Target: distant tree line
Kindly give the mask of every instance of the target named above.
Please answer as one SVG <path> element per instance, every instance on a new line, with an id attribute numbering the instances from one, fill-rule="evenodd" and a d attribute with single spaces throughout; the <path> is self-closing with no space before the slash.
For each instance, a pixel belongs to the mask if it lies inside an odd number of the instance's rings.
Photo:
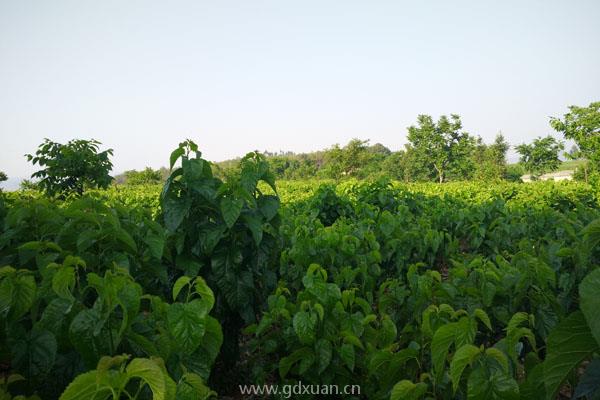
<path id="1" fill-rule="evenodd" d="M 486 145 L 481 138 L 464 131 L 460 116 L 453 114 L 449 116 L 442 116 L 436 121 L 429 115 L 419 115 L 416 124 L 408 128 L 407 143 L 401 151 L 392 151 L 380 143 L 370 144 L 368 140 L 353 139 L 343 147 L 337 144 L 326 150 L 309 153 L 297 154 L 291 152 L 265 153 L 272 169 L 279 179 L 331 178 L 329 179 L 386 177 L 408 182 L 432 181 L 437 182 L 464 180 L 503 180 L 517 181 L 525 174 L 530 174 L 532 179 L 538 179 L 541 175 L 557 170 L 560 166 L 564 143 L 550 135 L 536 138 L 530 143 L 524 143 L 513 147 L 520 156 L 519 163 L 510 165 L 506 161 L 507 152 L 511 147 L 502 134 L 498 134 L 492 143 Z M 551 118 L 550 125 L 566 139 L 574 140 L 576 146 L 563 155 L 569 159 L 579 159 L 586 160 L 576 172 L 576 177 L 587 180 L 591 176 L 598 177 L 600 169 L 600 102 L 595 102 L 586 107 L 571 106 L 563 118 Z M 228 160 L 217 164 L 220 175 L 226 175 L 238 168 L 239 160 Z"/>
<path id="2" fill-rule="evenodd" d="M 320 178 L 336 179 L 353 178 L 359 179 L 385 177 L 406 182 L 476 180 L 490 181 L 503 180 L 517 181 L 527 172 L 533 180 L 560 167 L 563 142 L 549 135 L 514 147 L 520 155 L 520 163 L 508 165 L 506 156 L 510 146 L 502 134 L 498 134 L 492 143 L 487 144 L 479 137 L 464 131 L 460 117 L 455 114 L 441 116 L 436 122 L 430 115 L 419 115 L 416 124 L 408 128 L 407 143 L 403 149 L 395 152 L 380 143 L 370 144 L 368 140 L 353 139 L 343 147 L 337 144 L 325 150 L 300 154 L 289 152 L 263 152 L 277 178 L 285 180 Z M 40 189 L 51 195 L 80 194 L 87 188 L 104 188 L 112 183 L 133 185 L 162 183 L 170 173 L 166 167 L 157 170 L 147 167 L 141 171 L 131 170 L 115 177 L 110 176 L 112 149 L 99 151 L 100 142 L 93 140 L 72 140 L 65 144 L 56 143 L 46 139 L 38 148 L 35 154 L 26 154 L 27 159 L 43 168 L 33 174 L 34 181 L 24 181 L 22 187 L 26 189 Z M 600 183 L 600 102 L 593 102 L 587 107 L 571 106 L 563 118 L 550 118 L 550 127 L 576 143 L 564 157 L 585 160 L 575 172 L 576 179 Z M 240 159 L 215 163 L 216 174 L 222 178 L 240 171 Z M 0 182 L 7 179 L 7 175 L 0 171 Z"/>

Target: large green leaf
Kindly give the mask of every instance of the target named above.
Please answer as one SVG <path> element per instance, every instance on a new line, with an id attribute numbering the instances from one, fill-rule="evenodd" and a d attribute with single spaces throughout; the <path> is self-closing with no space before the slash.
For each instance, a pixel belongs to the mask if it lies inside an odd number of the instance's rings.
<path id="1" fill-rule="evenodd" d="M 578 311 L 570 315 L 557 326 L 550 334 L 547 341 L 547 353 L 546 358 L 543 364 L 544 380 L 546 391 L 546 400 L 554 399 L 561 385 L 574 368 L 578 367 L 580 363 L 594 352 L 599 350 L 598 344 L 595 340 L 592 334 L 585 318 L 582 312 Z"/>
<path id="2" fill-rule="evenodd" d="M 198 275 L 195 279 L 194 288 L 195 292 L 201 296 L 201 300 L 205 305 L 208 312 L 213 308 L 215 301 L 214 293 L 203 278 Z"/>
<path id="3" fill-rule="evenodd" d="M 317 315 L 306 311 L 300 311 L 294 315 L 293 322 L 293 328 L 301 343 L 306 344 L 312 344 L 315 340 L 317 320 Z"/>
<path id="4" fill-rule="evenodd" d="M 40 330 L 34 330 L 22 336 L 11 340 L 12 363 L 33 376 L 42 376 L 49 373 L 55 361 L 57 349 L 57 344 L 55 336 L 50 331 Z"/>
<path id="5" fill-rule="evenodd" d="M 427 389 L 427 385 L 421 382 L 416 384 L 410 381 L 406 380 L 402 380 L 394 385 L 391 391 L 390 400 L 415 400 L 419 399 L 426 393 Z"/>
<path id="6" fill-rule="evenodd" d="M 339 349 L 339 353 L 340 357 L 347 367 L 352 371 L 354 370 L 355 362 L 355 350 L 353 345 L 348 343 L 344 343 Z"/>
<path id="7" fill-rule="evenodd" d="M 520 387 L 520 391 L 522 399 L 546 399 L 546 393 L 544 381 L 544 366 L 542 362 L 534 367 L 528 372 L 526 381 L 522 383 Z"/>
<path id="8" fill-rule="evenodd" d="M 279 198 L 273 195 L 262 195 L 258 200 L 259 209 L 267 221 L 271 220 L 277 213 L 280 205 Z"/>
<path id="9" fill-rule="evenodd" d="M 200 300 L 194 300 L 189 303 L 176 303 L 169 306 L 167 313 L 167 325 L 170 333 L 174 340 L 174 345 L 178 348 L 187 353 L 191 353 L 195 351 L 200 344 L 205 331 L 205 321 L 207 313 L 206 308 Z"/>
<path id="10" fill-rule="evenodd" d="M 580 307 L 588 324 L 590 330 L 600 347 L 600 268 L 593 271 L 586 276 L 579 285 L 580 303 Z"/>
<path id="11" fill-rule="evenodd" d="M 237 198 L 227 197 L 222 197 L 220 204 L 221 213 L 226 224 L 228 228 L 231 228 L 235 223 L 239 217 L 243 206 L 243 200 Z"/>
<path id="12" fill-rule="evenodd" d="M 180 292 L 185 286 L 189 285 L 189 283 L 193 279 L 189 277 L 184 275 L 184 276 L 179 277 L 176 281 L 173 286 L 172 292 L 172 296 L 174 301 L 176 300 Z"/>
<path id="13" fill-rule="evenodd" d="M 36 297 L 36 285 L 34 277 L 27 270 L 20 270 L 16 271 L 10 267 L 4 267 L 4 271 L 8 276 L 4 278 L 0 281 L 0 315 L 7 315 L 10 320 L 17 320 L 27 312 L 32 306 Z M 11 272 L 6 272 L 10 268 Z"/>
<path id="14" fill-rule="evenodd" d="M 165 245 L 165 237 L 149 231 L 144 240 L 144 242 L 148 247 L 149 250 L 152 257 L 160 260 L 163 254 Z"/>
<path id="15" fill-rule="evenodd" d="M 82 357 L 88 367 L 93 368 L 97 363 L 101 355 L 110 354 L 110 337 L 108 336 L 111 332 L 105 326 L 106 321 L 99 313 L 96 309 L 86 309 L 79 312 L 72 321 L 69 330 L 69 338 L 73 346 Z"/>
<path id="16" fill-rule="evenodd" d="M 321 338 L 317 341 L 315 345 L 315 352 L 317 356 L 318 364 L 318 374 L 322 373 L 329 365 L 331 361 L 332 355 L 332 346 L 331 342 L 326 339 Z"/>
<path id="17" fill-rule="evenodd" d="M 475 369 L 469 376 L 467 386 L 467 398 L 470 400 L 520 400 L 519 387 L 516 381 L 508 375 L 499 371 L 494 371 L 489 374 L 486 368 L 481 367 Z"/>
<path id="18" fill-rule="evenodd" d="M 456 330 L 456 323 L 449 323 L 438 328 L 434 333 L 431 345 L 431 353 L 433 368 L 437 382 L 441 380 L 443 375 L 445 364 L 450 347 L 454 341 Z"/>
<path id="19" fill-rule="evenodd" d="M 454 393 L 458 389 L 459 383 L 464 370 L 468 365 L 472 365 L 476 358 L 481 354 L 481 350 L 477 347 L 473 345 L 467 344 L 459 348 L 455 353 L 450 364 L 450 370 L 449 374 L 452 381 Z"/>
<path id="20" fill-rule="evenodd" d="M 251 233 L 255 243 L 258 246 L 262 240 L 263 234 L 263 230 L 262 221 L 260 217 L 255 215 L 248 214 L 242 216 L 243 219 L 246 225 L 249 229 Z"/>
<path id="21" fill-rule="evenodd" d="M 67 387 L 58 400 L 103 400 L 111 397 L 111 389 L 105 386 L 101 387 L 97 384 L 97 374 L 95 370 L 93 370 L 77 376 Z"/>
<path id="22" fill-rule="evenodd" d="M 396 340 L 397 334 L 397 330 L 396 326 L 392 320 L 386 315 L 381 322 L 381 327 L 378 333 L 378 337 L 379 345 L 383 348 L 388 346 L 392 344 Z"/>
<path id="23" fill-rule="evenodd" d="M 309 347 L 304 347 L 295 351 L 288 356 L 281 358 L 279 362 L 279 374 L 282 379 L 285 378 L 292 366 L 303 359 L 313 356 L 313 352 Z"/>
<path id="24" fill-rule="evenodd" d="M 71 300 L 75 299 L 72 293 L 73 287 L 74 289 L 76 279 L 75 274 L 75 269 L 72 267 L 62 267 L 57 270 L 52 279 L 52 288 L 57 295 L 64 299 Z"/>
<path id="25" fill-rule="evenodd" d="M 185 154 L 185 150 L 183 147 L 179 147 L 173 151 L 170 156 L 170 168 L 172 171 L 173 167 L 178 159 Z"/>
<path id="26" fill-rule="evenodd" d="M 166 384 L 165 377 L 161 369 L 154 360 L 142 358 L 137 358 L 132 360 L 126 368 L 126 372 L 129 378 L 139 378 L 149 386 L 153 394 L 153 400 L 165 400 Z"/>
<path id="27" fill-rule="evenodd" d="M 210 398 L 217 395 L 215 392 L 211 390 L 206 385 L 201 377 L 192 373 L 185 373 L 177 385 L 176 400 L 205 400 Z"/>
<path id="28" fill-rule="evenodd" d="M 161 206 L 163 210 L 165 226 L 172 232 L 176 231 L 188 213 L 192 203 L 188 197 L 179 198 L 169 194 L 163 198 Z"/>

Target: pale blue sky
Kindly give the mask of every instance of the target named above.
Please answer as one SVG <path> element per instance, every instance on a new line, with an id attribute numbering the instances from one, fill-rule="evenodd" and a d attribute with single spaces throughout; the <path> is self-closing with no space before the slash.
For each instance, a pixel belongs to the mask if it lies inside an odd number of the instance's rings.
<path id="1" fill-rule="evenodd" d="M 45 136 L 60 142 L 73 138 L 95 138 L 114 149 L 114 173 L 130 169 L 166 165 L 170 150 L 186 137 L 196 140 L 207 159 L 220 160 L 239 156 L 250 150 L 292 150 L 298 152 L 321 149 L 357 137 L 400 149 L 406 141 L 406 127 L 414 123 L 418 114 L 460 113 L 466 130 L 489 141 L 501 130 L 513 145 L 550 132 L 547 117 L 564 113 L 568 104 L 586 105 L 600 97 L 600 1 L 308 1 L 93 1 L 89 0 L 59 1 L 0 0 L 0 169 L 13 177 L 26 177 L 34 170 L 22 155 L 33 151 Z"/>

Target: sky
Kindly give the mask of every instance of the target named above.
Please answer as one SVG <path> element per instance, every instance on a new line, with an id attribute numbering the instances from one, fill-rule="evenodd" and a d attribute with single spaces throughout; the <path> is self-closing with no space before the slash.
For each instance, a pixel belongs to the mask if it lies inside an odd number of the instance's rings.
<path id="1" fill-rule="evenodd" d="M 600 0 L 554 1 L 330 1 L 324 0 L 222 1 L 0 0 L 0 169 L 14 179 L 27 177 L 36 170 L 23 155 L 34 152 L 45 137 L 62 143 L 74 138 L 95 138 L 114 150 L 114 172 L 167 165 L 170 152 L 184 138 L 196 140 L 206 159 L 217 161 L 237 157 L 253 150 L 306 152 L 343 144 L 356 137 L 399 150 L 406 142 L 406 128 L 415 123 L 419 114 L 439 115 L 454 113 L 461 115 L 465 130 L 490 142 L 500 130 L 513 145 L 552 133 L 548 117 L 566 114 L 568 105 L 585 105 L 600 99 Z"/>

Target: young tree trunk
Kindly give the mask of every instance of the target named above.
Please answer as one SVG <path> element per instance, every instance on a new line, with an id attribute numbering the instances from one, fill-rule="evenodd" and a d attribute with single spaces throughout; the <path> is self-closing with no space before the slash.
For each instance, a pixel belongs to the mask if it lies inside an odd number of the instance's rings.
<path id="1" fill-rule="evenodd" d="M 444 179 L 444 174 L 442 169 L 438 168 L 438 166 L 434 164 L 434 168 L 435 168 L 438 174 L 438 179 L 440 184 L 443 183 Z"/>

